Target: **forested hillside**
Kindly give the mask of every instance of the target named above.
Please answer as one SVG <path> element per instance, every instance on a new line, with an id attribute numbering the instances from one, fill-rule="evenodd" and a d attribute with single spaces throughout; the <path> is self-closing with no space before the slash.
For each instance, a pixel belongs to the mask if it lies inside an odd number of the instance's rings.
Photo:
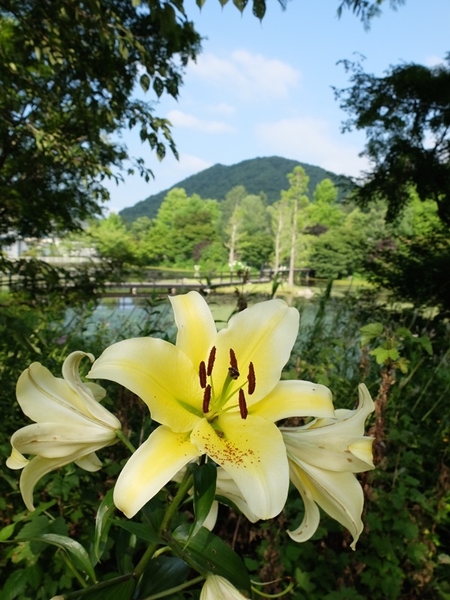
<path id="1" fill-rule="evenodd" d="M 334 174 L 319 167 L 280 157 L 264 157 L 247 160 L 230 166 L 217 164 L 183 180 L 170 188 L 183 188 L 188 195 L 197 194 L 203 198 L 215 199 L 221 201 L 231 189 L 239 185 L 243 185 L 249 194 L 259 194 L 263 192 L 266 196 L 268 204 L 272 204 L 279 199 L 281 190 L 287 190 L 289 186 L 287 175 L 297 166 L 302 166 L 309 178 L 309 187 L 310 191 L 314 190 L 317 184 L 325 178 L 331 179 L 338 188 L 338 198 L 342 197 L 351 186 L 351 181 L 346 177 Z M 169 190 L 164 190 L 120 212 L 120 216 L 130 222 L 140 217 L 145 216 L 152 218 L 156 216 L 158 209 Z"/>

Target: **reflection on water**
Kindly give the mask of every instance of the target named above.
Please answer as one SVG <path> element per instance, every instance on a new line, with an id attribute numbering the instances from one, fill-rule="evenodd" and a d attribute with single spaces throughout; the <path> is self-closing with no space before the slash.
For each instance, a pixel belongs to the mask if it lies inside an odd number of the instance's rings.
<path id="1" fill-rule="evenodd" d="M 152 335 L 174 341 L 176 332 L 171 306 L 167 296 L 162 296 L 158 298 L 148 299 L 132 297 L 113 298 L 103 299 L 93 312 L 88 321 L 87 333 L 93 334 L 101 327 L 110 331 L 112 340 L 135 336 Z M 231 316 L 237 311 L 238 297 L 232 294 L 226 294 L 212 293 L 206 297 L 218 329 L 225 327 Z M 302 324 L 308 323 L 313 319 L 316 312 L 317 303 L 313 300 L 319 296 L 313 294 L 300 292 L 300 294 L 280 295 L 288 304 L 296 306 L 300 311 Z M 244 297 L 248 306 L 268 299 L 266 294 L 249 294 Z"/>

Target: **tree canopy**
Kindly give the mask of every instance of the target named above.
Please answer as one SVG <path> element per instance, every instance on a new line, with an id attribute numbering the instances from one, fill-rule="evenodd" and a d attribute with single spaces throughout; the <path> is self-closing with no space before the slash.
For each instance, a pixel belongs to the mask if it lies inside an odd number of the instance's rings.
<path id="1" fill-rule="evenodd" d="M 342 108 L 352 116 L 343 126 L 347 129 L 364 129 L 367 137 L 365 152 L 373 166 L 358 193 L 359 198 L 364 204 L 379 196 L 388 200 L 388 219 L 394 219 L 409 200 L 411 188 L 415 188 L 422 200 L 431 199 L 437 203 L 439 215 L 443 222 L 450 226 L 450 53 L 445 63 L 432 67 L 415 64 L 407 64 L 391 67 L 384 77 L 378 77 L 364 72 L 360 63 L 345 62 L 345 66 L 351 73 L 352 87 L 337 92 Z"/>
<path id="2" fill-rule="evenodd" d="M 151 174 L 140 159 L 131 159 L 125 146 L 111 140 L 110 135 L 125 128 L 138 127 L 142 141 L 148 142 L 161 159 L 167 145 L 175 152 L 168 122 L 154 115 L 152 104 L 134 99 L 131 94 L 137 81 L 144 90 L 153 90 L 157 98 L 164 93 L 177 97 L 183 70 L 190 58 L 195 58 L 200 48 L 200 37 L 184 13 L 182 3 L 175 0 L 164 1 L 90 0 L 80 3 L 63 0 L 57 2 L 37 0 L 1 0 L 0 5 L 0 198 L 0 236 L 41 235 L 52 231 L 74 228 L 85 218 L 100 211 L 100 203 L 109 196 L 101 181 L 106 177 L 120 177 L 120 168 L 136 169 L 147 178 Z"/>

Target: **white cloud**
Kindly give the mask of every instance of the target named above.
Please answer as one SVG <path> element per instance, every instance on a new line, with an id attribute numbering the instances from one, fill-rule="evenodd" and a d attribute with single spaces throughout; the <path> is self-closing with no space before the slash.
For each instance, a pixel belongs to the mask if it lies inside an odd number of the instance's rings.
<path id="1" fill-rule="evenodd" d="M 297 86 L 301 77 L 300 72 L 286 63 L 276 59 L 271 59 L 259 54 L 251 53 L 245 50 L 237 50 L 232 53 L 230 58 L 225 59 L 212 54 L 201 54 L 196 64 L 191 62 L 189 76 L 194 76 L 207 81 L 208 85 L 212 83 L 222 88 L 226 88 L 228 92 L 234 92 L 240 97 L 249 100 L 257 98 L 258 100 L 265 99 L 284 98 L 288 96 L 291 89 Z"/>
<path id="2" fill-rule="evenodd" d="M 424 64 L 428 67 L 434 67 L 440 65 L 444 65 L 445 62 L 443 58 L 438 56 L 432 56 L 430 55 L 425 58 Z"/>
<path id="3" fill-rule="evenodd" d="M 178 127 L 191 129 L 200 132 L 209 134 L 226 133 L 235 131 L 234 128 L 226 123 L 220 121 L 202 120 L 190 114 L 177 110 L 171 110 L 167 115 L 167 117 L 174 127 Z"/>
<path id="4" fill-rule="evenodd" d="M 212 166 L 213 163 L 210 162 L 190 154 L 180 154 L 178 163 L 179 170 L 185 173 L 185 176 L 193 174 L 201 171 Z"/>
<path id="5" fill-rule="evenodd" d="M 220 103 L 216 105 L 211 105 L 207 107 L 208 111 L 214 114 L 216 114 L 228 117 L 233 116 L 236 112 L 236 107 L 232 105 L 225 103 Z"/>
<path id="6" fill-rule="evenodd" d="M 280 120 L 275 122 L 258 124 L 255 128 L 256 136 L 262 145 L 264 153 L 268 155 L 273 153 L 303 162 L 319 166 L 336 173 L 352 176 L 358 176 L 368 165 L 367 160 L 358 156 L 363 147 L 356 148 L 345 141 L 342 134 L 333 135 L 328 124 L 325 120 L 309 117 L 295 117 Z"/>

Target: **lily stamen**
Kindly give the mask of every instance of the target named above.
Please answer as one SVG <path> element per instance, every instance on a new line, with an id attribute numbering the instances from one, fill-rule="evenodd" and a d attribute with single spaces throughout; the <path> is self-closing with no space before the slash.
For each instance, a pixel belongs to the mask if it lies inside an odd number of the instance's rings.
<path id="1" fill-rule="evenodd" d="M 216 348 L 214 345 L 211 349 L 208 360 L 207 371 L 206 369 L 206 374 L 208 377 L 211 376 L 215 360 L 216 354 Z"/>
<path id="2" fill-rule="evenodd" d="M 248 414 L 248 410 L 246 402 L 245 397 L 244 391 L 241 389 L 239 389 L 239 407 L 241 418 L 245 420 L 247 418 Z"/>
<path id="3" fill-rule="evenodd" d="M 248 394 L 251 395 L 254 393 L 256 386 L 256 378 L 255 373 L 254 366 L 252 362 L 249 363 L 248 382 Z"/>
<path id="4" fill-rule="evenodd" d="M 208 384 L 205 389 L 203 399 L 202 409 L 204 414 L 208 413 L 209 412 L 209 408 L 211 397 L 211 386 Z"/>
<path id="5" fill-rule="evenodd" d="M 200 384 L 203 389 L 206 387 L 207 379 L 207 375 L 205 362 L 201 360 L 199 367 L 199 374 Z"/>

